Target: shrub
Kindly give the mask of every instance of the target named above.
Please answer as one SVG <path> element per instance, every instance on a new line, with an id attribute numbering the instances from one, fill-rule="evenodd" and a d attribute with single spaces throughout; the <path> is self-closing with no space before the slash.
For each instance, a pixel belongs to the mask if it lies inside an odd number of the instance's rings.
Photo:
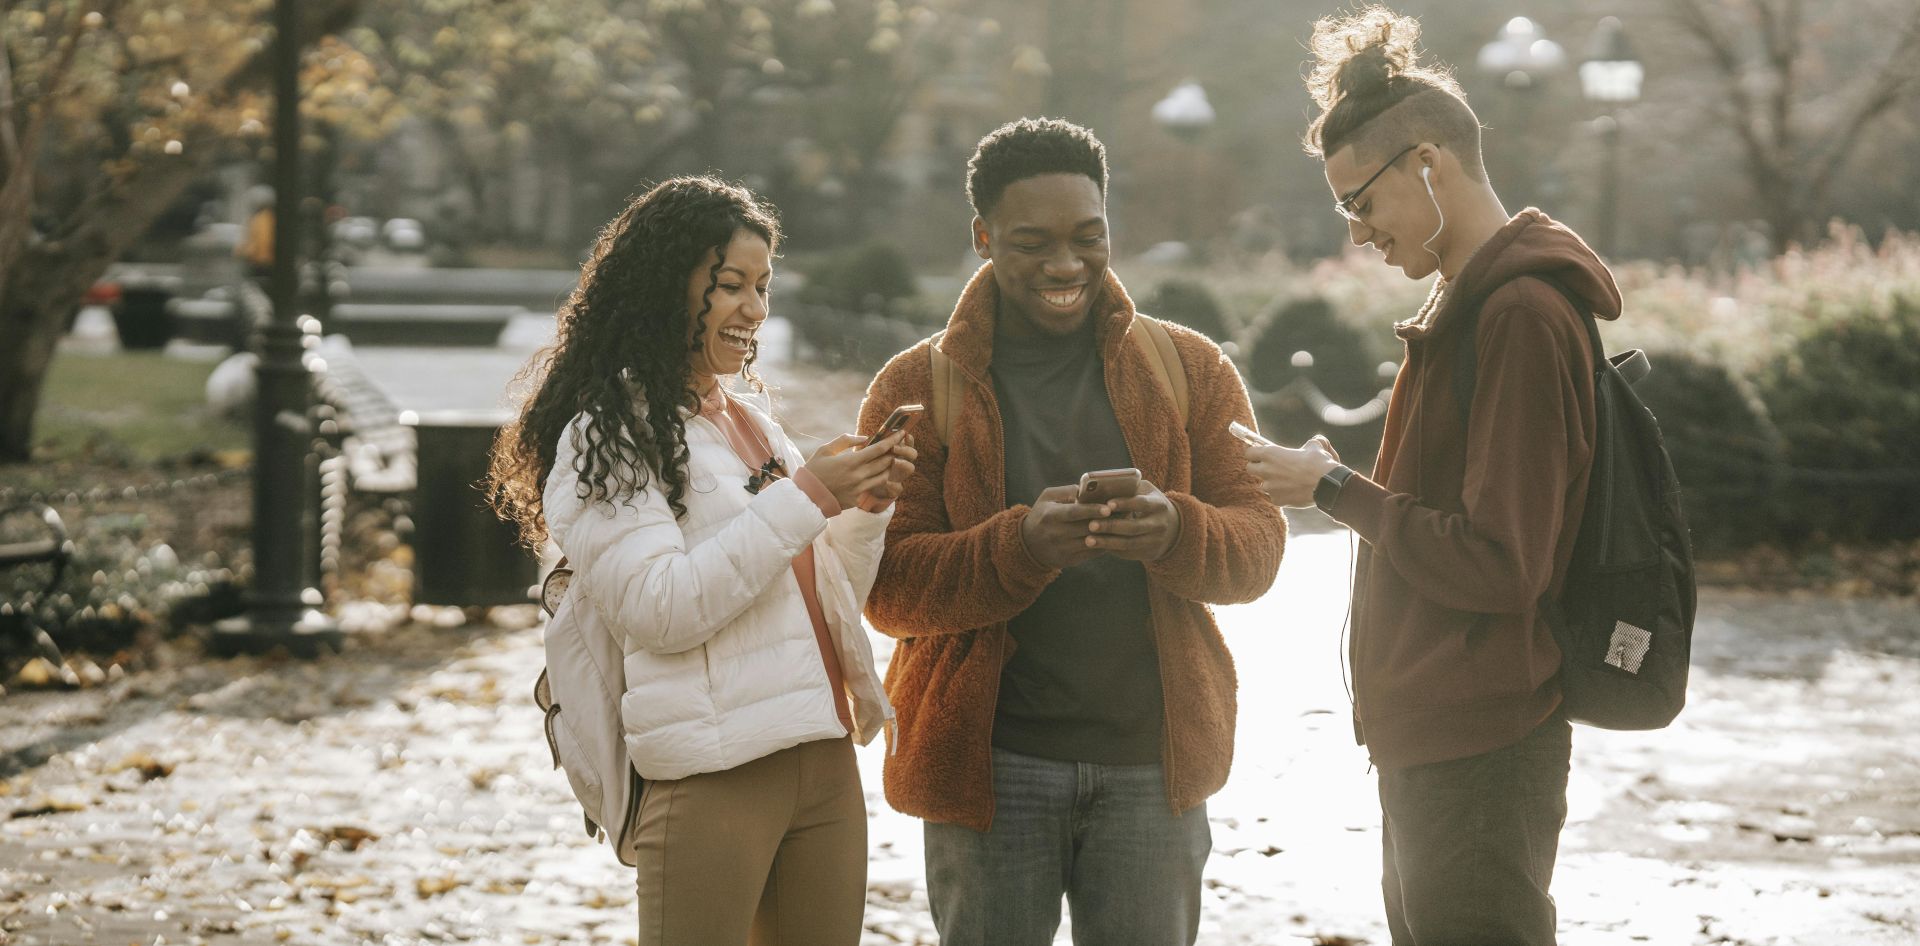
<path id="1" fill-rule="evenodd" d="M 1683 501 L 1696 548 L 1709 551 L 1742 547 L 1769 538 L 1777 527 L 1785 470 L 1780 438 L 1756 398 L 1721 365 L 1681 352 L 1652 352 L 1653 371 L 1636 386 L 1636 391 L 1659 420 L 1664 440 L 1683 491 Z"/>
<path id="2" fill-rule="evenodd" d="M 915 320 L 844 310 L 824 305 L 800 305 L 786 308 L 784 312 L 808 350 L 810 359 L 829 368 L 873 371 L 884 365 L 887 360 L 931 334 L 932 329 Z"/>
<path id="3" fill-rule="evenodd" d="M 1277 391 L 1303 377 L 1311 381 L 1336 402 L 1350 407 L 1367 401 L 1384 386 L 1378 368 L 1380 361 L 1363 333 L 1338 319 L 1327 301 L 1316 296 L 1282 303 L 1258 336 L 1249 355 L 1249 384 L 1259 391 Z M 1301 351 L 1311 355 L 1311 365 L 1296 366 L 1293 358 Z"/>
<path id="4" fill-rule="evenodd" d="M 945 310 L 918 295 L 917 281 L 908 258 L 892 244 L 875 241 L 825 256 L 806 269 L 809 279 L 796 295 L 798 305 L 776 306 L 776 311 L 791 320 L 814 360 L 833 368 L 876 369 L 893 355 L 932 333 L 944 323 Z"/>
<path id="5" fill-rule="evenodd" d="M 1234 340 L 1234 333 L 1228 324 L 1224 310 L 1205 283 L 1190 279 L 1172 278 L 1159 284 L 1142 309 L 1147 314 L 1183 325 L 1199 332 L 1218 343 L 1226 343 Z"/>
<path id="6" fill-rule="evenodd" d="M 1786 456 L 1793 469 L 1787 488 L 1787 538 L 1904 540 L 1920 536 L 1920 505 L 1912 498 L 1920 483 L 1920 348 L 1920 293 L 1896 296 L 1883 311 L 1862 311 L 1847 317 L 1825 311 L 1821 322 L 1763 372 L 1763 397 L 1786 443 Z"/>
<path id="7" fill-rule="evenodd" d="M 1364 470 L 1370 467 L 1383 427 L 1383 418 L 1377 416 L 1358 423 L 1336 423 L 1322 414 L 1295 383 L 1306 379 L 1337 406 L 1350 409 L 1366 406 L 1387 384 L 1378 371 L 1380 362 L 1362 332 L 1337 318 L 1327 301 L 1316 297 L 1284 302 L 1267 321 L 1247 358 L 1248 383 L 1257 393 L 1255 399 L 1264 434 L 1282 443 L 1296 444 L 1318 432 L 1328 435 L 1348 465 Z M 1310 354 L 1311 364 L 1294 364 L 1298 352 Z"/>
<path id="8" fill-rule="evenodd" d="M 911 263 L 902 252 L 890 243 L 872 241 L 825 257 L 807 272 L 808 280 L 800 293 L 800 301 L 860 312 L 885 312 L 895 307 L 896 300 L 910 300 L 918 294 L 917 282 Z"/>

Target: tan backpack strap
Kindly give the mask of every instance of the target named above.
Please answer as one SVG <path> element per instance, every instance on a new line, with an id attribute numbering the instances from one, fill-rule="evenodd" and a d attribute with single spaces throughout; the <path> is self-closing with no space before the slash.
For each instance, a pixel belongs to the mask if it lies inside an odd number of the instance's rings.
<path id="1" fill-rule="evenodd" d="M 1185 370 L 1170 334 L 1164 325 L 1146 316 L 1136 315 L 1134 325 L 1137 330 L 1131 333 L 1136 344 L 1144 354 L 1163 390 L 1169 394 L 1183 428 L 1189 419 L 1189 392 Z"/>
<path id="2" fill-rule="evenodd" d="M 944 445 L 950 442 L 956 405 L 964 395 L 964 381 L 954 369 L 951 359 L 940 350 L 939 345 L 944 336 L 944 329 L 932 336 L 930 348 L 931 368 L 931 405 L 932 419 Z"/>

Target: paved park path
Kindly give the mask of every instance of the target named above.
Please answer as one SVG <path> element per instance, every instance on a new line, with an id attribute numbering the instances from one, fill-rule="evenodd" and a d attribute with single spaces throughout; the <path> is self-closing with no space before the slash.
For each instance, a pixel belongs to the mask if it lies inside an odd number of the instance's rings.
<path id="1" fill-rule="evenodd" d="M 0 944 L 629 943 L 634 937 L 632 879 L 605 847 L 587 840 L 561 775 L 552 771 L 530 695 L 542 655 L 531 609 L 504 609 L 491 626 L 457 626 L 458 612 L 416 612 L 418 620 L 366 621 L 344 654 L 316 662 L 204 658 L 188 640 L 164 645 L 156 667 L 95 689 L 66 693 L 12 691 L 0 698 Z M 1703 598 L 1691 705 L 1670 730 L 1626 735 L 1576 729 L 1571 814 L 1554 889 L 1567 946 L 1629 943 L 1866 946 L 1920 943 L 1920 755 L 1920 611 L 1912 600 L 1806 598 L 1711 590 Z M 1260 602 L 1217 610 L 1241 674 L 1239 733 L 1233 779 L 1209 804 L 1213 838 L 1202 944 L 1386 943 L 1377 894 L 1379 819 L 1365 756 L 1352 744 L 1339 658 L 1349 538 L 1302 517 L 1276 588 Z M 889 810 L 879 792 L 880 745 L 860 752 L 872 829 L 867 944 L 934 943 L 926 911 L 919 823 Z M 794 424 L 824 438 L 847 419 L 865 379 L 788 367 L 779 375 Z"/>
<path id="2" fill-rule="evenodd" d="M 203 659 L 177 648 L 174 665 L 93 690 L 62 694 L 10 692 L 0 712 L 0 943 L 627 943 L 633 935 L 631 878 L 604 847 L 587 841 L 561 776 L 551 771 L 529 689 L 541 657 L 537 627 L 445 627 L 414 623 L 356 637 L 347 653 L 318 663 Z M 1920 714 L 1920 661 L 1910 602 L 1797 600 L 1714 592 L 1706 597 L 1693 702 L 1674 729 L 1649 735 L 1577 731 L 1571 817 L 1555 888 L 1565 943 L 1879 945 L 1920 943 L 1920 774 L 1911 731 Z M 1375 892 L 1379 827 L 1364 756 L 1351 745 L 1337 658 L 1345 534 L 1296 536 L 1276 591 L 1256 604 L 1219 609 L 1242 676 L 1239 748 L 1232 782 L 1208 804 L 1214 839 L 1202 942 L 1224 944 L 1384 943 Z M 917 822 L 890 811 L 878 795 L 879 746 L 861 751 L 872 822 L 868 943 L 930 943 Z"/>

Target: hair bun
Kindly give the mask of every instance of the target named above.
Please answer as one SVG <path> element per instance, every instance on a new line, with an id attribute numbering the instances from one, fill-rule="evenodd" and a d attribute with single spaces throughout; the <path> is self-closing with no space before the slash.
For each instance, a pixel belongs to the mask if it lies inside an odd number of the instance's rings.
<path id="1" fill-rule="evenodd" d="M 1390 92 L 1397 79 L 1419 72 L 1417 46 L 1421 29 L 1417 20 L 1380 6 L 1371 6 L 1346 16 L 1325 18 L 1317 23 L 1310 45 L 1317 61 L 1308 81 L 1309 90 L 1324 109 L 1347 97 L 1365 100 Z"/>
<path id="2" fill-rule="evenodd" d="M 1396 63 L 1386 43 L 1375 43 L 1357 50 L 1335 74 L 1334 82 L 1338 95 L 1369 98 L 1386 91 L 1392 79 L 1404 70 Z"/>

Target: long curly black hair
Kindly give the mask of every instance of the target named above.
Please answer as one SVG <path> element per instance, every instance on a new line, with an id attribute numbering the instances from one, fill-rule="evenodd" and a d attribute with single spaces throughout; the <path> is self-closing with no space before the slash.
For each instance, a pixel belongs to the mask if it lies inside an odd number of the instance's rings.
<path id="1" fill-rule="evenodd" d="M 499 431 L 486 483 L 489 502 L 499 515 L 516 525 L 523 542 L 536 551 L 548 538 L 541 500 L 562 436 L 577 415 L 586 414 L 585 440 L 574 463 L 582 500 L 625 499 L 658 477 L 674 515 L 684 517 L 688 453 L 681 409 L 698 409 L 690 365 L 702 349 L 708 311 L 729 242 L 743 229 L 761 236 L 776 251 L 781 233 L 775 209 L 745 188 L 708 176 L 687 176 L 664 181 L 634 200 L 600 232 L 577 286 L 558 314 L 556 339 L 531 357 L 512 384 L 524 397 L 517 417 Z M 708 250 L 716 252 L 699 312 L 687 311 L 688 284 Z M 757 346 L 741 374 L 755 390 L 765 390 L 753 369 Z M 645 417 L 640 416 L 637 397 L 645 399 Z"/>

